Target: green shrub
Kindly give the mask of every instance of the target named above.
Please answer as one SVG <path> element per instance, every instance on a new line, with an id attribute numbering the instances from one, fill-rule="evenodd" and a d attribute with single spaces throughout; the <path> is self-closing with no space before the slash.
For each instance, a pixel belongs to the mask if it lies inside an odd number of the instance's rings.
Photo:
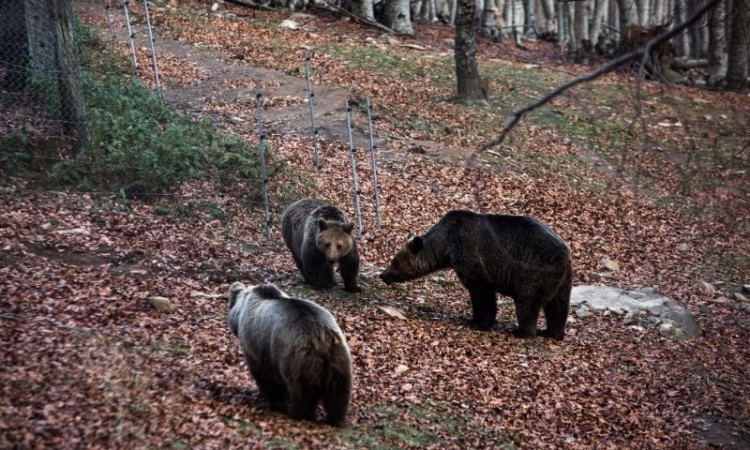
<path id="1" fill-rule="evenodd" d="M 134 194 L 169 192 L 184 181 L 210 177 L 226 180 L 260 178 L 260 163 L 256 153 L 241 137 L 217 133 L 209 119 L 196 120 L 170 106 L 165 106 L 159 97 L 139 80 L 130 75 L 130 62 L 102 42 L 89 28 L 79 25 L 78 31 L 85 105 L 90 139 L 79 149 L 62 161 L 57 161 L 44 169 L 49 182 L 59 185 L 70 185 L 80 188 Z M 13 153 L 0 160 L 6 168 L 26 161 L 17 154 L 25 146 L 13 145 Z"/>

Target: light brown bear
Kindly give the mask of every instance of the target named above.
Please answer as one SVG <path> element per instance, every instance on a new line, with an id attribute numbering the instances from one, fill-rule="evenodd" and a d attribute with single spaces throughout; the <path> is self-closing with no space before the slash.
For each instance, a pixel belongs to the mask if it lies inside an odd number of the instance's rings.
<path id="1" fill-rule="evenodd" d="M 352 369 L 350 352 L 343 334 L 336 321 L 329 311 L 311 301 L 290 297 L 273 284 L 246 287 L 241 282 L 235 282 L 229 287 L 227 319 L 230 329 L 239 339 L 247 365 L 261 393 L 268 401 L 272 410 L 288 414 L 291 418 L 314 421 L 317 404 L 322 401 L 327 416 L 326 422 L 335 426 L 343 426 L 350 405 L 352 386 Z"/>
<path id="2" fill-rule="evenodd" d="M 345 290 L 349 292 L 359 292 L 357 278 L 360 261 L 356 242 L 351 234 L 354 225 L 339 208 L 317 199 L 302 199 L 288 206 L 282 214 L 282 230 L 283 238 L 306 282 L 317 289 L 326 289 L 334 286 L 333 265 L 337 263 L 344 283 Z"/>
<path id="3" fill-rule="evenodd" d="M 573 272 L 569 248 L 563 239 L 538 219 L 527 216 L 480 214 L 464 210 L 454 210 L 447 213 L 423 236 L 411 236 L 379 277 L 387 284 L 408 281 L 442 269 L 452 268 L 470 295 L 473 315 L 472 322 L 481 329 L 489 329 L 495 323 L 497 310 L 496 293 L 513 297 L 519 328 L 513 332 L 515 336 L 524 338 L 537 336 L 537 321 L 542 308 L 548 327 L 539 334 L 559 340 L 563 340 L 569 305 Z"/>

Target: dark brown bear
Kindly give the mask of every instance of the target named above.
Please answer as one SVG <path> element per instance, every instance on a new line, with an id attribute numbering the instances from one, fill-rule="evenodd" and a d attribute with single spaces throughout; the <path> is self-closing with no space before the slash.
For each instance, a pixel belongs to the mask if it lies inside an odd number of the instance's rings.
<path id="1" fill-rule="evenodd" d="M 351 234 L 354 225 L 349 221 L 340 209 L 321 200 L 313 199 L 302 199 L 288 206 L 282 214 L 282 230 L 283 238 L 306 282 L 318 290 L 334 287 L 333 264 L 338 263 L 345 290 L 351 292 L 358 292 L 357 277 L 360 261 L 356 243 Z"/>
<path id="2" fill-rule="evenodd" d="M 544 309 L 547 327 L 539 334 L 559 340 L 563 340 L 572 283 L 572 265 L 568 246 L 560 236 L 539 220 L 529 216 L 486 215 L 464 210 L 456 210 L 446 213 L 423 237 L 411 236 L 379 277 L 387 284 L 408 281 L 442 269 L 452 268 L 470 294 L 473 315 L 472 322 L 481 329 L 489 329 L 496 321 L 496 292 L 513 298 L 519 327 L 513 334 L 518 337 L 532 337 L 537 335 L 537 321 L 541 309 Z"/>
<path id="3" fill-rule="evenodd" d="M 324 308 L 308 300 L 290 297 L 273 284 L 247 287 L 236 281 L 230 286 L 227 318 L 230 329 L 239 339 L 247 365 L 261 393 L 269 402 L 271 409 L 285 413 L 294 419 L 314 421 L 317 403 L 322 402 L 327 415 L 326 422 L 336 426 L 343 426 L 351 400 L 352 380 L 351 356 L 343 334 L 332 315 Z"/>

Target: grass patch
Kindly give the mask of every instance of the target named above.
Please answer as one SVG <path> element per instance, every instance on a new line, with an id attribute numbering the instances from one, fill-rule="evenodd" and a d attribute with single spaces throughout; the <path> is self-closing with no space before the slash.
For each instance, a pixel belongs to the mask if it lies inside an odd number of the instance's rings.
<path id="1" fill-rule="evenodd" d="M 370 407 L 366 409 L 367 416 L 374 417 L 374 420 L 341 430 L 336 433 L 338 438 L 351 448 L 364 448 L 376 450 L 407 447 L 416 448 L 439 445 L 443 436 L 459 437 L 463 431 L 478 426 L 455 410 L 450 404 L 441 401 L 427 400 L 418 405 L 410 405 L 406 407 L 402 407 L 391 405 Z M 495 436 L 494 447 L 504 449 L 515 449 L 515 445 L 508 436 Z"/>

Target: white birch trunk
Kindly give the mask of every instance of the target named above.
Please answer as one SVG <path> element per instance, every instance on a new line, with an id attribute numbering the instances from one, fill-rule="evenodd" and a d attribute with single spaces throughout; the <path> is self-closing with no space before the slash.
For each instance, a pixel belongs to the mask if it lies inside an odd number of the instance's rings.
<path id="1" fill-rule="evenodd" d="M 728 65 L 728 61 L 726 35 L 726 0 L 721 0 L 713 10 L 709 14 L 710 42 L 708 58 L 708 77 L 707 84 L 710 86 L 721 86 L 724 82 L 726 76 Z"/>

